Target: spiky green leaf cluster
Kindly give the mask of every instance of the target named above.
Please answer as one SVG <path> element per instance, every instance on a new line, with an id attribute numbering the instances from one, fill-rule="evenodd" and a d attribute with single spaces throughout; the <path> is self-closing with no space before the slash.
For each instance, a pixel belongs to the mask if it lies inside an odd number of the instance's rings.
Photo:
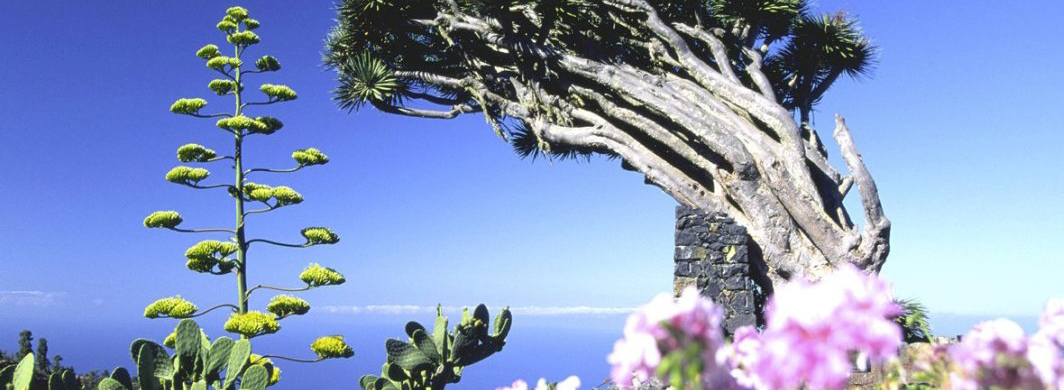
<path id="1" fill-rule="evenodd" d="M 391 69 L 380 60 L 367 53 L 362 53 L 343 63 L 340 79 L 340 86 L 334 93 L 342 108 L 355 111 L 365 104 L 375 102 L 394 103 L 401 86 Z"/>
<path id="2" fill-rule="evenodd" d="M 244 31 L 240 32 L 233 33 L 227 36 L 227 40 L 231 43 L 238 46 L 248 46 L 256 44 L 260 42 L 260 37 L 256 34 L 250 31 Z"/>
<path id="3" fill-rule="evenodd" d="M 348 358 L 354 355 L 353 349 L 345 342 L 343 337 L 338 335 L 319 337 L 311 345 L 311 350 L 317 354 L 319 358 L 325 359 L 330 358 Z"/>
<path id="4" fill-rule="evenodd" d="M 240 334 L 249 338 L 275 333 L 280 329 L 280 325 L 272 315 L 261 312 L 252 311 L 242 314 L 234 314 L 224 323 L 224 329 L 229 332 Z"/>
<path id="5" fill-rule="evenodd" d="M 233 69 L 238 68 L 242 65 L 242 61 L 239 59 L 226 56 L 217 56 L 210 59 L 206 62 L 206 66 L 211 69 L 222 71 L 225 71 L 226 65 Z"/>
<path id="6" fill-rule="evenodd" d="M 220 54 L 218 46 L 212 44 L 208 44 L 203 47 L 196 52 L 196 56 L 202 59 L 208 60 L 213 58 L 219 56 Z"/>
<path id="7" fill-rule="evenodd" d="M 178 212 L 174 211 L 157 211 L 146 217 L 143 222 L 144 226 L 150 228 L 174 228 L 184 221 Z"/>
<path id="8" fill-rule="evenodd" d="M 310 227 L 302 230 L 301 234 L 307 239 L 307 243 L 312 245 L 323 244 L 336 244 L 339 240 L 339 236 L 327 228 L 321 227 Z"/>
<path id="9" fill-rule="evenodd" d="M 198 168 L 183 166 L 179 166 L 170 170 L 165 176 L 167 181 L 174 183 L 188 185 L 195 185 L 199 182 L 207 178 L 211 173 L 207 170 L 202 168 Z"/>
<path id="10" fill-rule="evenodd" d="M 237 244 L 230 242 L 224 242 L 213 240 L 206 240 L 198 243 L 187 249 L 184 256 L 188 259 L 186 266 L 191 270 L 203 273 L 217 273 L 222 274 L 230 272 L 235 265 L 233 260 L 228 259 L 227 256 L 237 252 L 238 248 Z M 218 266 L 219 270 L 214 272 L 214 266 Z"/>
<path id="11" fill-rule="evenodd" d="M 281 66 L 278 60 L 271 56 L 267 55 L 255 61 L 256 68 L 260 71 L 277 71 L 281 69 Z"/>
<path id="12" fill-rule="evenodd" d="M 274 101 L 289 101 L 294 100 L 298 97 L 294 90 L 284 85 L 264 84 L 260 88 L 260 90 Z"/>
<path id="13" fill-rule="evenodd" d="M 291 157 L 301 166 L 323 165 L 329 162 L 328 156 L 315 148 L 308 148 L 306 149 L 300 149 L 293 152 Z"/>
<path id="14" fill-rule="evenodd" d="M 199 110 L 207 105 L 207 101 L 200 98 L 181 98 L 171 105 L 170 110 L 172 113 L 189 115 L 194 115 L 198 114 Z"/>
<path id="15" fill-rule="evenodd" d="M 160 299 L 148 305 L 144 311 L 144 316 L 148 318 L 157 318 L 161 317 L 178 318 L 186 318 L 195 313 L 198 309 L 196 305 L 191 302 L 181 298 L 178 296 Z"/>
<path id="16" fill-rule="evenodd" d="M 289 295 L 277 295 L 271 299 L 267 306 L 267 310 L 279 317 L 284 317 L 292 315 L 301 315 L 305 314 L 310 310 L 310 306 L 308 302 L 300 298 Z"/>
<path id="17" fill-rule="evenodd" d="M 180 162 L 207 162 L 217 156 L 215 151 L 198 144 L 187 144 L 177 148 L 177 157 Z"/>
<path id="18" fill-rule="evenodd" d="M 237 84 L 235 81 L 226 79 L 214 79 L 209 83 L 208 88 L 219 96 L 223 96 L 230 93 L 235 91 L 237 88 Z"/>
<path id="19" fill-rule="evenodd" d="M 272 360 L 257 354 L 251 354 L 249 357 L 249 364 L 265 367 L 268 373 L 268 378 L 267 385 L 272 385 L 278 383 L 281 378 L 281 370 L 275 366 Z"/>
<path id="20" fill-rule="evenodd" d="M 331 268 L 323 267 L 318 264 L 314 263 L 304 269 L 299 276 L 300 279 L 309 286 L 314 287 L 337 285 L 343 284 L 345 281 L 345 277 L 340 273 Z"/>

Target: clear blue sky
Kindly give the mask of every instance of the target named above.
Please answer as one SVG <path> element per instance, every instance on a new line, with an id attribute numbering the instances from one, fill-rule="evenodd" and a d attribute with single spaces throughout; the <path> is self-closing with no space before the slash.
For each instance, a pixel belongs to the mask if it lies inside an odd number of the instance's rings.
<path id="1" fill-rule="evenodd" d="M 249 55 L 273 54 L 285 69 L 256 79 L 292 86 L 300 100 L 259 110 L 284 120 L 287 126 L 276 135 L 250 140 L 246 154 L 253 166 L 287 167 L 290 150 L 316 146 L 330 155 L 332 163 L 290 175 L 261 176 L 263 183 L 292 186 L 306 196 L 303 204 L 250 218 L 249 235 L 295 242 L 302 226 L 330 226 L 343 237 L 339 245 L 307 249 L 253 248 L 251 281 L 294 285 L 298 272 L 311 260 L 345 271 L 349 284 L 304 294 L 316 307 L 382 305 L 471 305 L 632 307 L 671 287 L 673 200 L 612 161 L 550 163 L 518 159 L 478 116 L 445 122 L 388 116 L 370 110 L 348 115 L 330 101 L 334 75 L 320 66 L 321 39 L 334 22 L 330 2 L 242 1 L 261 22 L 263 43 L 252 48 Z M 230 3 L 180 1 L 6 1 L 0 8 L 0 144 L 6 149 L 0 156 L 0 307 L 8 318 L 41 321 L 62 318 L 104 323 L 137 321 L 145 303 L 177 293 L 206 307 L 235 294 L 232 278 L 195 274 L 184 269 L 183 250 L 206 237 L 143 229 L 141 218 L 155 210 L 179 210 L 190 227 L 230 227 L 233 203 L 220 191 L 198 191 L 164 182 L 163 174 L 177 164 L 174 149 L 189 141 L 226 151 L 231 141 L 210 122 L 167 113 L 171 101 L 183 97 L 206 97 L 216 106 L 229 107 L 230 101 L 211 97 L 205 86 L 214 76 L 193 53 L 205 43 L 225 43 L 214 25 Z M 1060 150 L 1064 140 L 1064 83 L 1060 79 L 1063 2 L 1053 0 L 1025 1 L 1012 7 L 986 0 L 959 2 L 882 2 L 822 0 L 816 9 L 855 13 L 882 53 L 873 77 L 859 82 L 841 81 L 818 108 L 818 127 L 828 135 L 832 113 L 845 115 L 868 165 L 878 182 L 886 212 L 894 223 L 892 253 L 883 271 L 902 296 L 919 298 L 935 312 L 979 314 L 1035 314 L 1047 297 L 1064 295 L 1059 243 L 1064 233 L 1064 176 Z M 312 311 L 308 323 L 344 314 Z M 38 300 L 13 291 L 40 291 Z M 215 175 L 226 178 L 225 166 L 217 165 Z"/>

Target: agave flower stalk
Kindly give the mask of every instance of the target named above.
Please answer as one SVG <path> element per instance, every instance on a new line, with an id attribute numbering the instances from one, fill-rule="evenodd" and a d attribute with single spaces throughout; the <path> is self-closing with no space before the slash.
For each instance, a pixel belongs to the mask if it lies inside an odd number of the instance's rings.
<path id="1" fill-rule="evenodd" d="M 300 231 L 306 241 L 299 244 L 287 244 L 267 239 L 247 237 L 246 223 L 250 215 L 264 213 L 303 202 L 303 196 L 290 187 L 261 184 L 248 181 L 249 176 L 261 173 L 292 173 L 304 168 L 329 163 L 329 157 L 316 148 L 297 149 L 292 155 L 296 167 L 281 169 L 245 167 L 244 141 L 254 135 L 269 135 L 283 128 L 283 122 L 276 118 L 265 116 L 248 117 L 249 108 L 296 100 L 298 95 L 291 87 L 277 84 L 263 84 L 258 88 L 265 96 L 264 100 L 252 101 L 245 94 L 248 75 L 281 70 L 280 62 L 272 56 L 264 56 L 253 62 L 256 69 L 246 69 L 245 52 L 262 39 L 253 31 L 261 24 L 250 17 L 246 9 L 232 6 L 217 26 L 232 47 L 232 56 L 225 56 L 217 45 L 209 44 L 196 52 L 196 56 L 206 61 L 206 66 L 222 76 L 208 83 L 208 89 L 222 97 L 232 97 L 234 105 L 231 113 L 200 113 L 209 103 L 203 98 L 182 98 L 173 103 L 169 111 L 177 114 L 214 119 L 216 127 L 232 136 L 232 155 L 220 155 L 214 150 L 198 144 L 186 144 L 177 149 L 177 157 L 182 163 L 205 164 L 227 160 L 232 163 L 233 175 L 231 183 L 208 184 L 212 172 L 204 168 L 180 165 L 166 173 L 166 181 L 196 189 L 226 188 L 235 203 L 234 228 L 188 229 L 177 227 L 185 221 L 177 211 L 157 211 L 145 218 L 144 225 L 150 228 L 162 228 L 184 233 L 228 234 L 227 241 L 208 240 L 197 243 L 186 251 L 186 267 L 195 272 L 217 275 L 235 275 L 237 300 L 201 310 L 194 304 L 177 296 L 159 300 L 145 308 L 145 316 L 151 318 L 189 318 L 199 316 L 216 309 L 229 308 L 232 312 L 223 328 L 246 339 L 277 332 L 282 319 L 307 313 L 311 304 L 295 296 L 281 295 L 274 297 L 264 311 L 255 311 L 248 306 L 251 293 L 262 288 L 290 292 L 341 284 L 346 280 L 339 272 L 313 263 L 299 277 L 305 285 L 294 287 L 279 287 L 264 285 L 249 288 L 249 249 L 254 243 L 303 248 L 337 243 L 340 237 L 325 227 L 309 227 Z M 332 352 L 324 354 L 314 349 L 319 358 L 349 357 L 348 349 L 341 336 L 328 336 L 326 343 Z M 262 204 L 262 208 L 251 207 L 256 203 Z"/>

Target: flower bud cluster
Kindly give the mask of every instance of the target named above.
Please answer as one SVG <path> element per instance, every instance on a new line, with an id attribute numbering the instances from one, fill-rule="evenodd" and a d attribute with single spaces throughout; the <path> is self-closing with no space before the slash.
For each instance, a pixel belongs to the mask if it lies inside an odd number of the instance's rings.
<path id="1" fill-rule="evenodd" d="M 332 232 L 327 228 L 320 227 L 310 227 L 302 230 L 301 233 L 307 240 L 307 244 L 336 244 L 339 240 L 338 235 Z"/>
<path id="2" fill-rule="evenodd" d="M 302 195 L 289 187 L 283 186 L 273 187 L 266 185 L 249 182 L 244 184 L 243 192 L 248 199 L 265 203 L 272 199 L 276 202 L 272 207 L 279 207 L 301 203 L 303 199 Z"/>
<path id="3" fill-rule="evenodd" d="M 173 183 L 188 185 L 195 185 L 199 182 L 207 178 L 211 173 L 207 170 L 202 168 L 198 168 L 183 166 L 179 166 L 170 170 L 166 175 L 166 180 Z"/>
<path id="4" fill-rule="evenodd" d="M 292 158 L 301 166 L 321 165 L 329 162 L 329 157 L 315 148 L 308 148 L 306 149 L 299 149 L 292 153 Z"/>
<path id="5" fill-rule="evenodd" d="M 208 60 L 213 58 L 219 56 L 220 54 L 218 46 L 212 44 L 208 44 L 203 47 L 196 52 L 196 56 L 202 59 Z"/>
<path id="6" fill-rule="evenodd" d="M 183 98 L 175 101 L 170 108 L 170 111 L 177 114 L 193 115 L 198 114 L 198 111 L 208 104 L 206 100 L 198 98 L 187 99 Z"/>
<path id="7" fill-rule="evenodd" d="M 144 219 L 143 223 L 145 227 L 152 228 L 174 228 L 184 221 L 178 212 L 174 211 L 158 211 L 154 212 Z"/>
<path id="8" fill-rule="evenodd" d="M 267 306 L 267 310 L 279 317 L 284 317 L 292 315 L 301 315 L 305 314 L 310 310 L 310 306 L 308 302 L 302 299 L 289 295 L 277 295 L 271 299 Z"/>
<path id="9" fill-rule="evenodd" d="M 219 56 L 221 55 L 213 57 L 206 62 L 206 66 L 211 69 L 222 71 L 225 71 L 225 67 L 228 66 L 232 69 L 238 68 L 242 65 L 242 61 L 239 59 L 226 56 Z"/>
<path id="10" fill-rule="evenodd" d="M 244 31 L 240 32 L 236 32 L 228 35 L 227 38 L 228 42 L 238 46 L 248 46 L 256 44 L 260 42 L 260 37 L 256 34 L 250 31 Z"/>
<path id="11" fill-rule="evenodd" d="M 312 351 L 316 353 L 319 357 L 324 359 L 329 358 L 348 358 L 354 355 L 353 349 L 345 342 L 343 337 L 338 335 L 319 337 L 310 346 Z"/>
<path id="12" fill-rule="evenodd" d="M 209 83 L 208 88 L 219 96 L 223 96 L 237 90 L 237 84 L 235 81 L 226 79 L 214 79 Z"/>
<path id="13" fill-rule="evenodd" d="M 288 101 L 297 99 L 297 94 L 290 88 L 284 85 L 264 84 L 259 88 L 262 92 L 271 98 L 276 101 Z"/>
<path id="14" fill-rule="evenodd" d="M 309 286 L 316 287 L 332 285 L 339 285 L 345 282 L 344 276 L 340 273 L 330 268 L 320 266 L 319 264 L 313 263 L 308 266 L 299 276 L 300 279 Z"/>
<path id="15" fill-rule="evenodd" d="M 259 71 L 276 71 L 281 69 L 281 66 L 278 60 L 271 56 L 267 55 L 255 61 L 255 65 Z"/>
<path id="16" fill-rule="evenodd" d="M 206 162 L 216 157 L 216 152 L 201 145 L 197 144 L 187 144 L 178 148 L 177 155 L 178 160 L 182 162 Z"/>
<path id="17" fill-rule="evenodd" d="M 215 266 L 219 267 L 221 273 L 227 273 L 232 270 L 234 264 L 232 260 L 225 257 L 237 252 L 238 248 L 237 244 L 230 242 L 224 242 L 213 240 L 205 240 L 194 245 L 186 250 L 185 255 L 188 260 L 185 267 L 197 272 L 211 272 Z"/>
<path id="18" fill-rule="evenodd" d="M 171 318 L 185 318 L 190 316 L 195 313 L 198 309 L 196 305 L 177 296 L 160 299 L 148 305 L 144 311 L 144 316 L 148 318 L 158 318 L 163 316 Z"/>
<path id="19" fill-rule="evenodd" d="M 280 325 L 272 315 L 261 312 L 253 311 L 242 314 L 234 314 L 224 323 L 224 329 L 229 332 L 240 334 L 249 338 L 275 333 L 280 329 Z"/>

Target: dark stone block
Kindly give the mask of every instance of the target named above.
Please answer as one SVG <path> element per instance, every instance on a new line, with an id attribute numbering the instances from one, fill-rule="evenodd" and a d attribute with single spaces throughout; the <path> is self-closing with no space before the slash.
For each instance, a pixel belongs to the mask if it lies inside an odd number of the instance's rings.
<path id="1" fill-rule="evenodd" d="M 721 253 L 719 249 L 713 251 L 708 253 L 708 260 L 709 260 L 713 262 L 719 262 L 723 260 L 723 254 Z"/>
<path id="2" fill-rule="evenodd" d="M 723 235 L 720 240 L 721 243 L 734 245 L 737 244 L 742 244 L 746 242 L 746 235 Z M 679 244 L 679 242 L 676 243 Z"/>
<path id="3" fill-rule="evenodd" d="M 704 275 L 703 272 L 703 266 L 698 262 L 691 262 L 690 265 L 689 275 L 693 277 L 700 277 Z"/>
<path id="4" fill-rule="evenodd" d="M 733 294 L 727 305 L 737 313 L 754 313 L 754 304 L 753 293 L 749 291 L 738 291 Z"/>
<path id="5" fill-rule="evenodd" d="M 713 298 L 715 302 L 717 297 L 720 295 L 722 291 L 721 286 L 718 280 L 711 278 L 706 278 L 707 280 L 706 284 L 704 285 L 704 289 L 700 284 L 700 290 L 707 296 Z M 719 304 L 722 302 L 716 302 Z"/>
<path id="6" fill-rule="evenodd" d="M 745 228 L 739 225 L 732 224 L 730 225 L 726 225 L 724 229 L 724 233 L 734 235 L 744 235 L 747 233 Z"/>
<path id="7" fill-rule="evenodd" d="M 752 326 L 756 326 L 756 317 L 752 314 L 741 314 L 725 319 L 723 325 L 723 326 L 728 333 L 730 334 L 734 333 L 737 328 L 748 325 Z"/>
<path id="8" fill-rule="evenodd" d="M 679 246 L 680 245 L 695 245 L 698 241 L 697 237 L 695 233 L 689 230 L 684 230 L 682 231 L 678 231 L 676 234 L 675 244 Z"/>
<path id="9" fill-rule="evenodd" d="M 742 264 L 724 264 L 720 266 L 720 276 L 725 279 L 730 278 L 734 276 L 746 276 L 747 267 Z"/>
<path id="10" fill-rule="evenodd" d="M 677 245 L 675 251 L 675 261 L 688 260 L 701 260 L 707 258 L 706 249 L 702 247 L 694 245 Z"/>
<path id="11" fill-rule="evenodd" d="M 724 282 L 724 288 L 731 290 L 740 290 L 746 288 L 746 280 L 748 279 L 740 275 L 727 278 Z"/>
<path id="12" fill-rule="evenodd" d="M 675 265 L 675 270 L 674 275 L 681 277 L 686 277 L 690 275 L 691 268 L 691 264 L 687 262 L 677 262 Z"/>

